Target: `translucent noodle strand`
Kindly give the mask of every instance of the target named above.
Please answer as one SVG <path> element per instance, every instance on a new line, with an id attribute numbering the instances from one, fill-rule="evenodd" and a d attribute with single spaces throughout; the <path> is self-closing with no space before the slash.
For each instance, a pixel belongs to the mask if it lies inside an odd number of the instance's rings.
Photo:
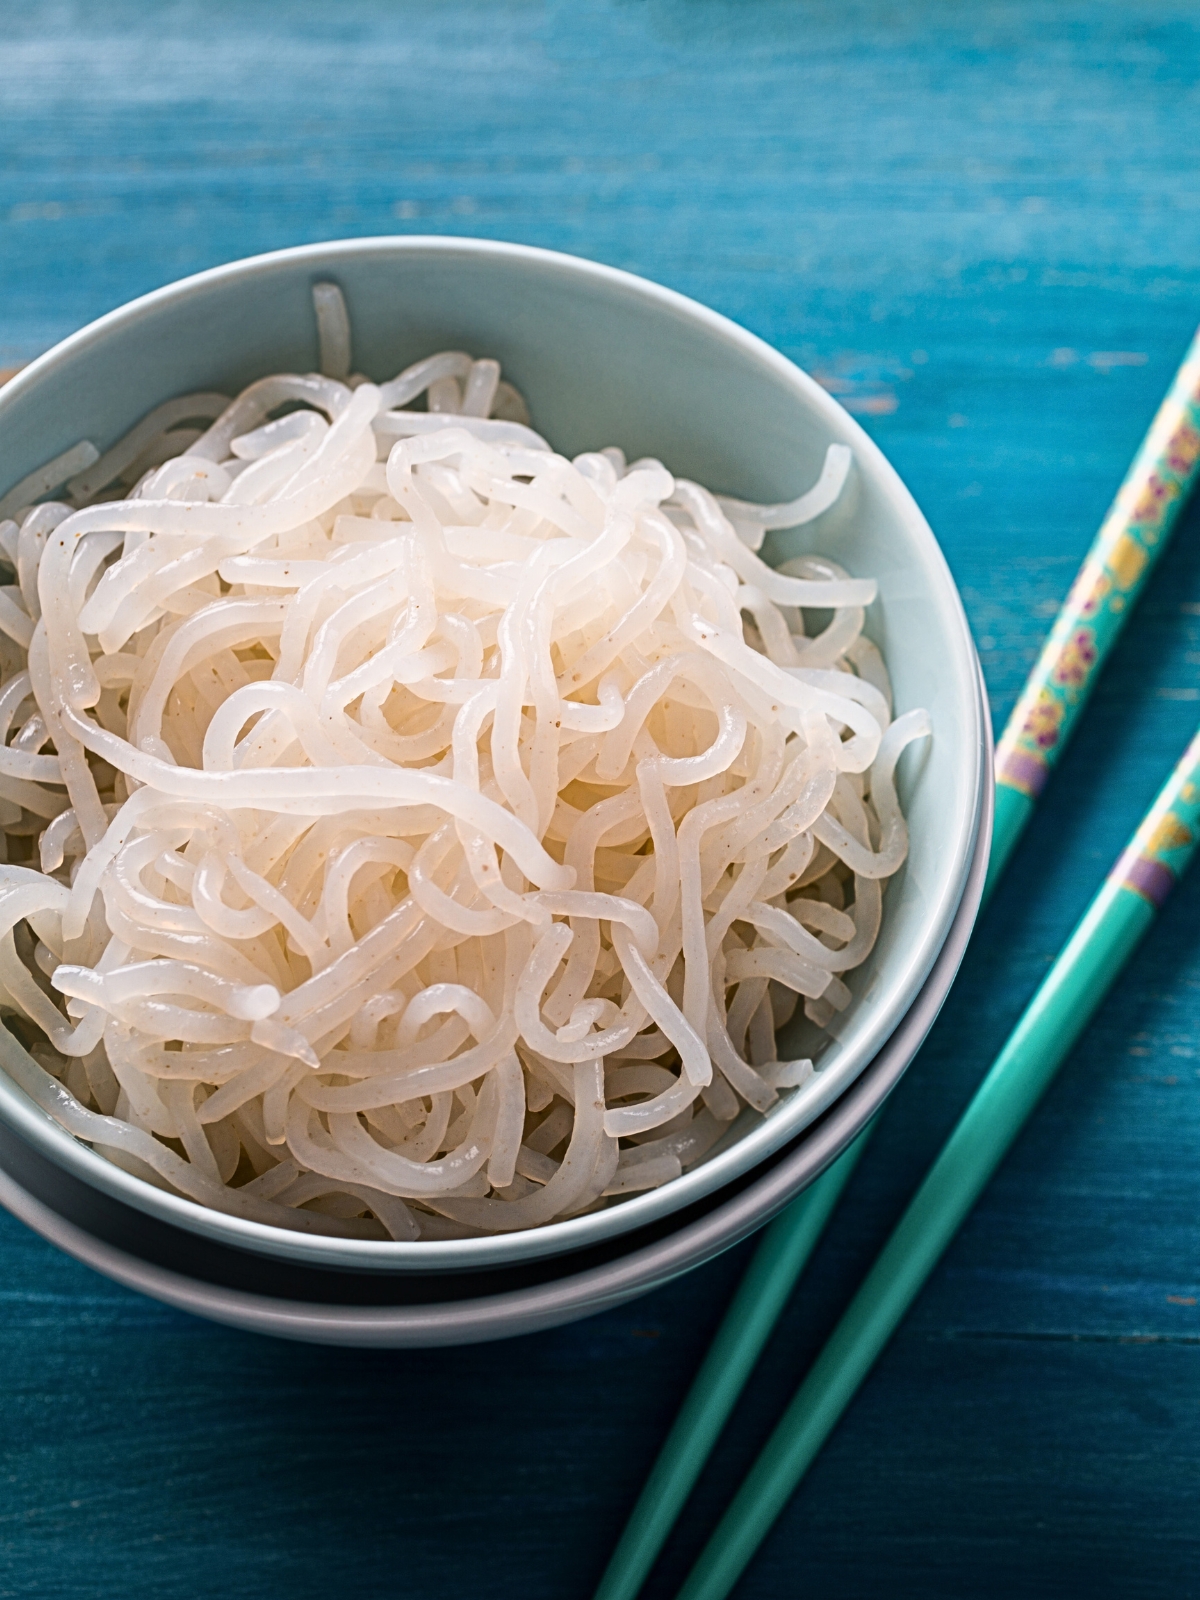
<path id="1" fill-rule="evenodd" d="M 0 500 L 0 1007 L 0 1065 L 52 1118 L 120 1166 L 195 1202 L 265 1224 L 353 1238 L 413 1240 L 542 1227 L 675 1181 L 788 1098 L 821 1092 L 821 1050 L 879 936 L 886 888 L 909 847 L 895 776 L 904 749 L 931 731 L 924 711 L 895 715 L 884 658 L 863 631 L 876 584 L 813 552 L 774 569 L 757 554 L 770 529 L 836 523 L 855 475 L 851 450 L 836 443 L 799 497 L 770 506 L 729 499 L 611 447 L 567 459 L 554 451 L 493 359 L 440 350 L 378 385 L 353 370 L 352 324 L 341 287 L 322 282 L 313 291 L 319 373 L 267 374 L 232 398 L 204 392 L 162 402 L 102 453 L 86 441 L 30 474 Z"/>

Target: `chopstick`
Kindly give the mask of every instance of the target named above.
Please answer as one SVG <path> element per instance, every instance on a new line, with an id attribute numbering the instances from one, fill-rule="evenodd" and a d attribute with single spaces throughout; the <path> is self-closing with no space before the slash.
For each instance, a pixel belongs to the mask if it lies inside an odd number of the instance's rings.
<path id="1" fill-rule="evenodd" d="M 596 1592 L 595 1600 L 633 1600 L 653 1565 L 741 1393 L 795 1285 L 868 1141 L 874 1119 L 824 1172 L 767 1227 L 658 1456 Z"/>
<path id="2" fill-rule="evenodd" d="M 1131 955 L 1194 853 L 1200 828 L 1200 736 L 1198 732 L 1048 973 L 730 1505 L 679 1594 L 678 1600 L 720 1600 L 730 1591 L 919 1292 Z"/>
<path id="3" fill-rule="evenodd" d="M 997 746 L 995 822 L 983 899 L 985 906 L 1013 851 L 1106 658 L 1171 533 L 1200 469 L 1200 334 L 1198 330 L 1082 565 Z M 865 1147 L 873 1122 L 830 1167 L 768 1226 L 658 1456 L 597 1589 L 594 1600 L 634 1600 L 666 1540 Z"/>
<path id="4" fill-rule="evenodd" d="M 1197 476 L 1200 459 L 1200 330 L 1191 344 L 1083 563 L 1010 717 L 996 750 L 996 786 L 993 837 L 983 900 L 985 905 L 1027 823 L 1107 657 L 1170 536 Z"/>

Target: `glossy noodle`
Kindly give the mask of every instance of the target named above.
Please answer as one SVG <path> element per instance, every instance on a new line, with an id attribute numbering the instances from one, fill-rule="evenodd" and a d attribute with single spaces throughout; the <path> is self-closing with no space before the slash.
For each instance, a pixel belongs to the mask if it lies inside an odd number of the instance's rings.
<path id="1" fill-rule="evenodd" d="M 731 501 L 611 447 L 564 459 L 532 427 L 524 401 L 491 360 L 439 351 L 379 386 L 354 373 L 350 318 L 332 284 L 314 290 L 322 372 L 265 376 L 234 398 L 204 393 L 167 401 L 103 456 L 85 440 L 5 496 L 0 546 L 12 580 L 0 590 L 0 985 L 2 1066 L 64 1128 L 131 1173 L 203 1204 L 263 1223 L 357 1238 L 444 1238 L 541 1226 L 672 1181 L 750 1120 L 820 1079 L 811 1059 L 778 1059 L 776 1032 L 802 1006 L 815 1039 L 842 1014 L 880 928 L 885 882 L 904 862 L 908 839 L 893 780 L 900 751 L 929 730 L 923 711 L 893 717 L 886 667 L 862 626 L 876 583 L 814 555 L 771 569 L 756 554 L 768 529 L 800 526 L 835 507 L 854 468 L 849 448 L 832 444 L 813 487 L 785 506 Z"/>

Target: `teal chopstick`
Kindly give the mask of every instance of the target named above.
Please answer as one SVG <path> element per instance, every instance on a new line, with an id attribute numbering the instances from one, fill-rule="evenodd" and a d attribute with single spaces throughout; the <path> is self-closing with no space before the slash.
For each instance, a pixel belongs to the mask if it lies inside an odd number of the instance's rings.
<path id="1" fill-rule="evenodd" d="M 768 1225 L 654 1465 L 597 1590 L 595 1600 L 633 1600 L 643 1584 L 696 1481 L 841 1194 L 875 1125 L 871 1122 L 813 1184 Z"/>
<path id="2" fill-rule="evenodd" d="M 1200 471 L 1200 331 L 1189 348 L 1061 608 L 1046 643 L 1007 724 L 997 750 L 996 817 L 982 904 L 988 902 L 1103 664 L 1168 538 Z M 737 1400 L 867 1141 L 864 1131 L 822 1178 L 788 1207 L 765 1235 L 664 1444 L 596 1592 L 595 1600 L 634 1600 Z"/>
<path id="3" fill-rule="evenodd" d="M 1200 829 L 1200 737 L 1198 733 L 1047 975 L 729 1507 L 680 1592 L 678 1600 L 721 1600 L 729 1593 L 873 1365 L 1127 961 L 1195 850 Z"/>
<path id="4" fill-rule="evenodd" d="M 1194 337 L 1061 608 L 997 746 L 994 833 L 984 900 L 988 899 L 1028 821 L 1106 659 L 1170 537 L 1200 471 L 1200 331 Z"/>

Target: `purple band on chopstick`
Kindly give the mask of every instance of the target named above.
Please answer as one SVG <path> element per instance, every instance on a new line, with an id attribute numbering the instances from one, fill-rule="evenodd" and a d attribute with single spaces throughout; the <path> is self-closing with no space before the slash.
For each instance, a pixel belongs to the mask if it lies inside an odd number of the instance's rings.
<path id="1" fill-rule="evenodd" d="M 1049 766 L 1044 757 L 1020 748 L 1012 748 L 1003 752 L 998 751 L 996 758 L 996 779 L 1036 800 L 1039 796 L 1049 775 Z"/>
<path id="2" fill-rule="evenodd" d="M 1156 908 L 1160 908 L 1190 860 L 1200 837 L 1200 734 L 1196 735 L 1177 766 L 1172 778 L 1110 874 L 1110 881 L 1136 892 Z"/>
<path id="3" fill-rule="evenodd" d="M 1080 571 L 996 749 L 996 781 L 1037 799 L 1103 662 L 1170 534 L 1200 468 L 1200 337 L 1197 333 Z"/>
<path id="4" fill-rule="evenodd" d="M 1123 886 L 1136 892 L 1160 910 L 1176 881 L 1174 873 L 1159 861 L 1147 858 L 1137 853 L 1126 852 L 1118 865 L 1116 875 Z"/>

